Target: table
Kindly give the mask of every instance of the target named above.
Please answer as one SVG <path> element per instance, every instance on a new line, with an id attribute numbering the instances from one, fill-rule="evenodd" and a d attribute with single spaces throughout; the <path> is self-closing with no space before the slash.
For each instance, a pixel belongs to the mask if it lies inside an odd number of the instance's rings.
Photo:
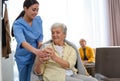
<path id="1" fill-rule="evenodd" d="M 86 69 L 87 69 L 88 73 L 94 77 L 95 71 L 95 63 L 88 63 L 84 64 L 84 65 Z"/>

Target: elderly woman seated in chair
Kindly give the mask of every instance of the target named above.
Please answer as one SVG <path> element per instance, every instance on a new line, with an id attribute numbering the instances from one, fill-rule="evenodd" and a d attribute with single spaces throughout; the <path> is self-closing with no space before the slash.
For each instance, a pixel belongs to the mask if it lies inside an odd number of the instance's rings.
<path id="1" fill-rule="evenodd" d="M 66 36 L 67 30 L 66 26 L 62 23 L 56 23 L 54 24 L 53 24 L 51 28 L 51 32 L 52 40 L 51 40 L 44 44 L 43 45 L 41 49 L 42 49 L 44 53 L 44 57 L 36 57 L 36 60 L 34 65 L 33 70 L 36 75 L 42 75 L 43 81 L 96 81 L 98 80 L 88 75 L 86 71 L 84 71 L 84 74 L 81 74 L 78 72 L 76 71 L 78 71 L 75 67 L 76 61 L 78 60 L 79 54 L 78 54 L 76 49 L 71 45 L 73 44 L 65 40 Z M 81 58 L 80 60 L 81 66 L 80 64 L 81 68 L 83 66 L 81 62 Z M 45 54 L 49 54 L 49 56 L 47 55 Z M 84 69 L 86 68 L 82 68 L 80 69 Z M 82 73 L 82 71 L 80 72 Z"/>

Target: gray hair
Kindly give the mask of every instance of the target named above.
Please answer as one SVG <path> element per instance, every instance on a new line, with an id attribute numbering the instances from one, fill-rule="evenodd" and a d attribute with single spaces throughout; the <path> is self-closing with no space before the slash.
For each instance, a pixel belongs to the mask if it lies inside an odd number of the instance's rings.
<path id="1" fill-rule="evenodd" d="M 86 40 L 82 38 L 81 38 L 79 42 L 83 41 L 86 42 Z"/>
<path id="2" fill-rule="evenodd" d="M 65 24 L 61 23 L 54 23 L 51 27 L 51 32 L 53 28 L 61 27 L 63 31 L 64 34 L 67 34 L 67 28 Z"/>

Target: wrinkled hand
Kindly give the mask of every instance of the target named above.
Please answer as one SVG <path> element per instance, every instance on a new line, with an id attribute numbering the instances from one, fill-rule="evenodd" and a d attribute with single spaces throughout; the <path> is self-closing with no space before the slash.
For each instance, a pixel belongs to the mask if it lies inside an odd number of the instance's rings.
<path id="1" fill-rule="evenodd" d="M 39 59 L 39 61 L 43 63 L 44 62 L 48 60 L 49 60 L 50 54 L 43 50 L 38 49 L 36 53 L 36 54 Z"/>
<path id="2" fill-rule="evenodd" d="M 39 57 L 40 62 L 44 63 L 45 62 L 49 60 L 50 58 L 50 53 L 48 53 L 44 50 L 41 52 L 44 53 L 40 56 Z"/>
<path id="3" fill-rule="evenodd" d="M 85 65 L 89 62 L 86 60 L 84 60 L 83 63 Z"/>
<path id="4" fill-rule="evenodd" d="M 46 47 L 48 48 L 44 49 L 45 52 L 49 54 L 51 55 L 49 57 L 52 59 L 56 56 L 54 50 L 52 48 Z"/>

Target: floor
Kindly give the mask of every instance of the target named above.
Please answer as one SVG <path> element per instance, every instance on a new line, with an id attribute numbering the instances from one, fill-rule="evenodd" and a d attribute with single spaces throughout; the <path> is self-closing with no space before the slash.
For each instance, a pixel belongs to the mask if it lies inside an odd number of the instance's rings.
<path id="1" fill-rule="evenodd" d="M 19 81 L 18 75 L 19 77 L 18 72 L 18 71 L 16 63 L 15 62 L 14 69 L 14 81 Z"/>

